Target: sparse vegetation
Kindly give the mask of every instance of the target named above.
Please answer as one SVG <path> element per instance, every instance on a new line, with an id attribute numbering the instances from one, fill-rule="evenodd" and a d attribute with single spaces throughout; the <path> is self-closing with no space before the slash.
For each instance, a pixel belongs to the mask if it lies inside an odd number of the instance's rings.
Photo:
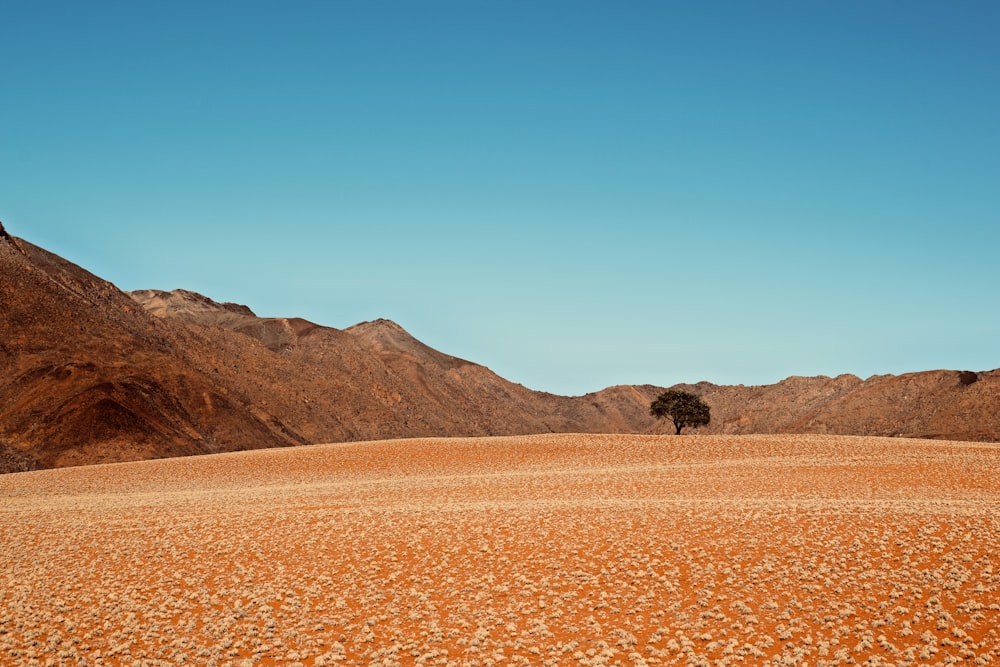
<path id="1" fill-rule="evenodd" d="M 962 386 L 968 386 L 978 381 L 979 377 L 978 373 L 970 371 L 959 371 L 959 381 Z"/>
<path id="2" fill-rule="evenodd" d="M 0 663 L 11 667 L 88 665 L 156 667 L 183 664 L 228 667 L 371 665 L 481 666 L 520 665 L 707 665 L 1000 665 L 1000 514 L 1000 446 L 984 444 L 824 436 L 549 436 L 356 443 L 44 471 L 0 476 Z"/>
<path id="3" fill-rule="evenodd" d="M 660 394 L 652 403 L 650 407 L 650 414 L 658 419 L 668 418 L 674 424 L 676 434 L 679 435 L 684 427 L 692 427 L 708 425 L 710 421 L 710 407 L 697 395 L 683 390 L 671 389 Z"/>

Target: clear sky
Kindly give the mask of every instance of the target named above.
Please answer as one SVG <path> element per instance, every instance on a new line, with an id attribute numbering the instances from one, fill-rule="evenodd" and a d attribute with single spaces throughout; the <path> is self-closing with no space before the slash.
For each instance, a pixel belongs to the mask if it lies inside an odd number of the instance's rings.
<path id="1" fill-rule="evenodd" d="M 385 316 L 437 349 L 486 365 L 510 380 L 554 393 L 581 394 L 615 384 L 696 382 L 767 384 L 791 375 L 883 374 L 944 368 L 986 370 L 1000 365 L 1000 2 L 989 1 L 568 1 L 76 2 L 0 2 L 0 216 L 9 231 L 82 265 L 124 289 L 192 289 L 220 301 L 244 302 L 262 316 L 300 316 L 335 328 Z"/>

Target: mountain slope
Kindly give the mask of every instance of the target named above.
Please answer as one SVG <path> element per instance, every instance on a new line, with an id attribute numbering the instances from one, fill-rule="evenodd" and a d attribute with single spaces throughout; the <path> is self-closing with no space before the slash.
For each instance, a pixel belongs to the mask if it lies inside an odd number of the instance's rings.
<path id="1" fill-rule="evenodd" d="M 128 294 L 70 262 L 7 234 L 0 224 L 0 472 L 310 443 L 422 436 L 472 436 L 562 432 L 660 433 L 667 427 L 648 416 L 648 404 L 664 387 L 621 385 L 577 398 L 533 391 L 503 379 L 485 367 L 429 348 L 389 319 L 363 323 L 341 330 L 294 318 L 262 318 L 239 304 L 219 303 L 193 292 L 144 290 Z M 769 386 L 680 385 L 701 395 L 712 408 L 713 423 L 701 433 L 822 433 L 1000 440 L 1000 371 L 981 372 L 936 371 L 899 376 L 790 378 Z"/>
<path id="2" fill-rule="evenodd" d="M 199 295 L 181 290 L 166 292 L 147 290 L 131 293 L 136 302 L 165 318 L 181 320 L 206 335 L 241 334 L 243 359 L 218 371 L 243 392 L 280 407 L 275 408 L 286 422 L 313 442 L 412 436 L 518 434 L 557 431 L 614 431 L 601 408 L 577 400 L 534 391 L 505 380 L 483 366 L 439 352 L 417 340 L 396 323 L 384 319 L 361 323 L 343 330 L 282 318 L 257 318 L 247 311 L 236 314 L 233 304 L 217 304 Z M 644 413 L 639 422 L 626 425 L 631 430 L 648 428 L 652 420 Z M 290 394 L 302 397 L 288 401 Z"/>
<path id="3" fill-rule="evenodd" d="M 773 385 L 748 387 L 740 386 L 719 386 L 706 383 L 679 386 L 699 394 L 712 407 L 712 424 L 702 432 L 738 434 L 755 433 L 817 433 L 894 436 L 959 440 L 1000 441 L 1000 370 L 981 372 L 937 370 L 899 375 L 873 376 L 865 380 L 849 374 L 836 377 L 791 377 Z"/>
<path id="4" fill-rule="evenodd" d="M 8 236 L 0 239 L 0 441 L 17 462 L 14 469 L 121 461 L 303 443 L 302 439 L 252 415 L 241 401 L 189 362 L 185 349 L 202 345 L 203 341 L 171 323 L 152 317 L 113 285 L 58 257 L 28 243 Z"/>
<path id="5" fill-rule="evenodd" d="M 388 421 L 366 430 L 369 437 L 395 437 L 399 435 L 480 435 L 539 432 L 666 432 L 666 424 L 657 424 L 648 414 L 649 403 L 664 387 L 620 385 L 581 397 L 563 397 L 529 390 L 500 378 L 484 367 L 434 350 L 409 335 L 402 327 L 388 320 L 361 323 L 340 331 L 306 323 L 296 327 L 304 334 L 283 336 L 280 349 L 295 360 L 297 367 L 323 368 L 326 363 L 316 352 L 330 337 L 340 333 L 339 349 L 357 346 L 369 357 L 368 366 L 338 369 L 343 374 L 375 378 L 369 388 L 404 419 L 403 430 L 388 430 Z M 713 422 L 700 433 L 788 433 L 801 432 L 988 440 L 1000 440 L 1000 371 L 974 373 L 943 370 L 863 379 L 848 374 L 836 377 L 791 377 L 770 386 L 720 386 L 705 382 L 678 386 L 701 395 L 712 408 Z M 255 337 L 265 344 L 276 339 L 271 330 L 280 325 L 285 332 L 295 329 L 287 320 L 257 318 L 244 309 L 239 319 L 227 314 L 241 306 L 218 304 L 192 293 L 179 290 L 172 292 L 137 292 L 132 296 L 151 311 L 207 326 L 221 326 Z M 339 374 L 335 368 L 323 373 L 328 383 Z M 358 385 L 355 402 L 370 389 Z M 366 437 L 357 432 L 345 438 Z M 325 432 L 310 433 L 322 439 Z"/>

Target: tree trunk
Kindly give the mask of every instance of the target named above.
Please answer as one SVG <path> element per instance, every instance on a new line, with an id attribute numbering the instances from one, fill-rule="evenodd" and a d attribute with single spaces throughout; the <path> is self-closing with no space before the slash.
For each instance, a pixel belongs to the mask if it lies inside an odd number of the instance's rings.
<path id="1" fill-rule="evenodd" d="M 675 435 L 680 435 L 681 433 L 681 429 L 683 428 L 684 424 L 683 422 L 678 422 L 674 421 L 675 428 L 676 430 Z"/>

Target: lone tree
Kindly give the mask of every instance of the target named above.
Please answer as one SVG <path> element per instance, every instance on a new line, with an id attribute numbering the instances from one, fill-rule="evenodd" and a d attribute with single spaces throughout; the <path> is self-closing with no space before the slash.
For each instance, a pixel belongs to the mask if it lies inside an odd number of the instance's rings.
<path id="1" fill-rule="evenodd" d="M 699 396 L 683 390 L 671 389 L 662 393 L 651 403 L 650 414 L 658 419 L 666 417 L 672 421 L 676 429 L 676 434 L 680 435 L 682 428 L 688 426 L 700 426 L 710 424 L 710 408 Z"/>

